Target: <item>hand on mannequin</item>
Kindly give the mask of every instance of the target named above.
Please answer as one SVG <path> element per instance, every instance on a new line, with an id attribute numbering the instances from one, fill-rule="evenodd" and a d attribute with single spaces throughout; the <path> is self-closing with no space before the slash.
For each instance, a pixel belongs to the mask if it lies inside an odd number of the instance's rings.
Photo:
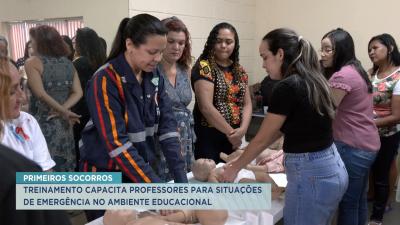
<path id="1" fill-rule="evenodd" d="M 106 225 L 125 225 L 129 223 L 127 222 L 134 221 L 137 219 L 137 211 L 133 210 L 106 210 L 106 211 L 103 218 L 103 224 Z"/>
<path id="2" fill-rule="evenodd" d="M 218 180 L 222 182 L 233 182 L 237 176 L 238 173 L 240 169 L 236 168 L 230 163 L 223 165 L 223 172 L 218 176 Z"/>
<path id="3" fill-rule="evenodd" d="M 156 217 L 145 217 L 137 220 L 132 220 L 127 223 L 123 225 L 163 225 L 170 224 L 167 221 L 160 219 Z"/>

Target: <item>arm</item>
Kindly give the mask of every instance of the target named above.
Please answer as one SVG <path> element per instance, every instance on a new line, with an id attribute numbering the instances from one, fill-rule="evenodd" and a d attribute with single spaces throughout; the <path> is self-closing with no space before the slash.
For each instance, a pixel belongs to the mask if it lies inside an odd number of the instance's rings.
<path id="1" fill-rule="evenodd" d="M 75 69 L 74 68 L 73 82 L 71 92 L 67 100 L 64 102 L 63 107 L 69 109 L 75 105 L 81 98 L 83 95 L 83 93 L 79 78 L 79 77 Z"/>
<path id="2" fill-rule="evenodd" d="M 175 182 L 187 183 L 187 177 L 184 169 L 185 165 L 185 161 L 181 153 L 180 145 L 179 134 L 177 130 L 177 124 L 172 108 L 172 104 L 169 97 L 165 90 L 165 82 L 164 78 L 160 75 L 159 89 L 159 104 L 160 114 L 159 125 L 158 129 L 159 141 L 169 167 L 170 171 L 174 174 L 174 178 Z"/>
<path id="3" fill-rule="evenodd" d="M 143 159 L 136 148 L 133 145 L 127 131 L 125 116 L 125 103 L 120 99 L 117 83 L 110 78 L 114 74 L 107 75 L 105 71 L 103 70 L 97 73 L 88 84 L 86 100 L 87 100 L 88 108 L 94 124 L 103 144 L 107 150 L 110 157 L 126 176 L 130 178 L 133 183 L 141 183 L 162 182 L 160 180 L 150 166 Z M 140 142 L 141 140 L 131 140 Z M 94 149 L 91 151 L 95 151 L 98 149 Z"/>
<path id="4" fill-rule="evenodd" d="M 334 101 L 335 107 L 338 107 L 340 104 L 342 100 L 347 93 L 347 92 L 341 89 L 333 88 L 331 88 L 332 93 Z"/>
<path id="5" fill-rule="evenodd" d="M 244 104 L 243 108 L 242 119 L 240 128 L 244 130 L 244 134 L 246 133 L 249 125 L 251 121 L 252 113 L 252 105 L 250 95 L 249 87 L 247 86 L 245 95 L 244 100 Z"/>
<path id="6" fill-rule="evenodd" d="M 31 90 L 33 95 L 40 100 L 46 103 L 53 110 L 58 112 L 63 115 L 67 119 L 79 119 L 80 116 L 70 111 L 59 103 L 49 95 L 47 93 L 44 88 L 41 74 L 43 71 L 43 65 L 39 58 L 35 57 L 32 57 L 27 60 L 25 64 L 25 68 L 28 78 L 28 84 Z"/>
<path id="7" fill-rule="evenodd" d="M 379 127 L 384 127 L 394 125 L 399 123 L 400 121 L 400 95 L 392 95 L 391 104 L 392 110 L 392 114 L 386 117 L 381 118 L 377 118 L 375 121 L 376 126 Z"/>
<path id="8" fill-rule="evenodd" d="M 287 116 L 276 114 L 269 112 L 263 121 L 261 126 L 257 134 L 253 140 L 248 145 L 239 159 L 227 165 L 221 179 L 225 181 L 233 181 L 236 176 L 238 171 L 243 168 L 253 160 L 260 153 L 266 148 L 280 137 L 282 136 L 280 129 L 285 121 Z"/>
<path id="9" fill-rule="evenodd" d="M 228 138 L 236 138 L 237 140 L 241 140 L 246 133 L 251 120 L 252 114 L 252 105 L 250 95 L 249 87 L 247 85 L 246 92 L 244 98 L 244 104 L 242 114 L 242 118 L 240 127 L 236 129 L 235 130 Z"/>
<path id="10" fill-rule="evenodd" d="M 215 107 L 214 108 L 213 102 L 214 88 L 214 84 L 208 81 L 204 80 L 199 80 L 194 83 L 195 95 L 198 101 L 198 105 L 201 112 L 210 124 L 214 126 L 218 130 L 223 133 L 227 135 L 231 134 L 235 130 L 227 123 L 225 119 Z"/>
<path id="11" fill-rule="evenodd" d="M 353 88 L 356 85 L 356 87 L 361 88 L 358 84 L 355 84 L 353 80 L 351 79 L 355 76 L 361 76 L 355 70 L 349 71 L 345 69 L 335 72 L 329 80 L 329 83 L 333 98 L 335 106 L 335 107 L 339 107 L 340 104 L 343 99 Z"/>
<path id="12" fill-rule="evenodd" d="M 33 136 L 31 141 L 32 141 L 33 160 L 37 163 L 42 167 L 43 171 L 50 171 L 52 167 L 54 167 L 56 164 L 52 159 L 50 155 L 46 141 L 44 136 L 41 130 L 39 125 L 36 120 L 33 116 L 29 115 L 29 119 L 28 122 L 30 123 L 29 126 L 32 126 L 32 134 Z"/>
<path id="13" fill-rule="evenodd" d="M 227 154 L 222 152 L 220 153 L 220 157 L 223 161 L 227 162 L 227 163 L 232 161 L 240 157 L 240 156 L 243 152 L 244 151 L 240 149 L 238 150 L 237 150 L 228 155 Z"/>

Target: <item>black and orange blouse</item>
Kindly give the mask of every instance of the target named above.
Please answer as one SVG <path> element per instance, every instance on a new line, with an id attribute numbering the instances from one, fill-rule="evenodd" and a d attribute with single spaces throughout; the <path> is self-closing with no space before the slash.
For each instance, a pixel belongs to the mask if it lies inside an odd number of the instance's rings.
<path id="1" fill-rule="evenodd" d="M 199 80 L 206 80 L 214 84 L 213 104 L 229 124 L 234 127 L 239 127 L 242 119 L 242 113 L 244 102 L 244 98 L 248 82 L 248 75 L 241 65 L 236 66 L 236 71 L 233 63 L 231 66 L 225 67 L 219 65 L 215 63 L 211 63 L 207 60 L 200 60 L 194 67 L 192 70 L 192 86 L 194 89 L 194 83 Z M 194 109 L 194 116 L 195 124 L 203 126 L 214 127 L 209 124 L 201 113 L 198 107 L 197 100 Z"/>

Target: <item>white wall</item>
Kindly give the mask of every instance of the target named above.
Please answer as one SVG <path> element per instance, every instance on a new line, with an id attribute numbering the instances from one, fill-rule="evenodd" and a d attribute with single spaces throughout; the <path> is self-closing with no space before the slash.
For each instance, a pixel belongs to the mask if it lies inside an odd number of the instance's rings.
<path id="1" fill-rule="evenodd" d="M 192 35 L 192 55 L 198 57 L 202 50 L 207 37 L 214 24 L 224 21 L 231 23 L 237 28 L 240 40 L 240 60 L 250 75 L 250 84 L 259 81 L 264 77 L 265 72 L 261 67 L 261 61 L 258 51 L 258 46 L 261 39 L 268 31 L 280 27 L 288 27 L 295 30 L 306 39 L 310 40 L 317 50 L 320 46 L 320 39 L 325 33 L 334 28 L 341 27 L 349 31 L 355 40 L 357 55 L 365 67 L 370 68 L 370 63 L 367 54 L 367 43 L 372 36 L 385 32 L 392 34 L 399 41 L 398 17 L 399 19 L 400 0 L 382 0 L 378 2 L 374 0 L 339 0 L 331 1 L 309 0 L 176 0 L 36 0 L 0 0 L 0 22 L 31 19 L 70 17 L 83 16 L 85 26 L 91 27 L 104 37 L 110 47 L 119 23 L 123 17 L 131 16 L 144 12 L 152 14 L 162 19 L 174 15 L 179 17 L 184 21 Z M 0 34 L 4 34 L 4 27 L 0 26 Z"/>
<path id="2" fill-rule="evenodd" d="M 84 21 L 84 25 L 93 29 L 107 41 L 109 50 L 120 21 L 129 15 L 128 6 L 128 0 L 0 0 L 0 22 L 27 20 L 34 20 L 50 18 L 78 17 L 82 16 Z M 6 29 L 3 25 L 0 29 L 0 34 L 5 34 Z"/>
<path id="3" fill-rule="evenodd" d="M 129 0 L 129 15 L 133 16 L 140 13 L 149 13 L 161 19 L 172 16 L 177 16 L 185 23 L 188 28 L 192 38 L 192 55 L 197 58 L 202 51 L 208 35 L 211 30 L 217 23 L 223 22 L 229 22 L 237 29 L 240 40 L 240 62 L 248 72 L 252 83 L 254 67 L 254 53 L 255 17 L 255 11 L 256 7 L 255 0 L 167 0 Z"/>
<path id="4" fill-rule="evenodd" d="M 275 28 L 284 27 L 292 28 L 305 38 L 311 41 L 316 50 L 320 48 L 320 41 L 323 35 L 329 31 L 338 27 L 344 28 L 351 34 L 354 40 L 356 49 L 356 54 L 366 69 L 372 67 L 367 54 L 367 46 L 371 37 L 385 32 L 391 34 L 399 44 L 400 38 L 399 19 L 400 1 L 396 0 L 383 0 L 379 1 L 371 0 L 331 0 L 327 1 L 315 0 L 256 0 L 256 33 L 255 37 L 256 43 L 255 49 L 257 50 L 254 54 L 258 57 L 258 44 L 265 34 Z M 261 67 L 261 60 L 257 59 L 255 62 L 255 73 L 260 81 L 265 72 Z"/>

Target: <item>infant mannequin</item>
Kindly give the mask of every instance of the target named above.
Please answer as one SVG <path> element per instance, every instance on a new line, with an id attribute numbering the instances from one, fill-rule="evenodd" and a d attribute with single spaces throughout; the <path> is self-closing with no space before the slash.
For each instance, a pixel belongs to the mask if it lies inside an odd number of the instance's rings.
<path id="1" fill-rule="evenodd" d="M 210 159 L 206 159 L 202 158 L 201 159 L 197 159 L 192 165 L 192 172 L 195 179 L 202 182 L 219 182 L 218 178 L 221 173 L 223 172 L 224 168 L 222 167 L 216 168 L 216 165 L 214 161 Z M 256 177 L 255 173 L 251 171 L 246 169 L 241 169 L 243 170 L 240 170 L 237 177 L 234 182 L 236 183 L 241 182 L 256 182 Z"/>

